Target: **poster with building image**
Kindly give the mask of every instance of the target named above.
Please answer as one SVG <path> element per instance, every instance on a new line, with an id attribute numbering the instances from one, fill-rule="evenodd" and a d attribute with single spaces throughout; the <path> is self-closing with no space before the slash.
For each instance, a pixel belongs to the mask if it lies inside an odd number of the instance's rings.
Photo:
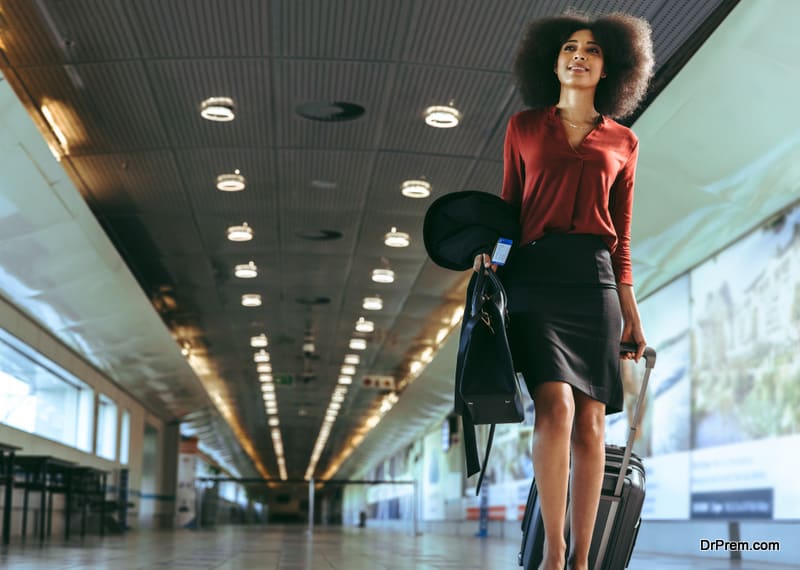
<path id="1" fill-rule="evenodd" d="M 691 505 L 693 518 L 800 518 L 800 497 L 795 490 L 796 466 L 779 459 L 800 455 L 800 335 L 800 208 L 795 207 L 776 220 L 749 235 L 691 271 L 692 411 L 693 437 Z"/>

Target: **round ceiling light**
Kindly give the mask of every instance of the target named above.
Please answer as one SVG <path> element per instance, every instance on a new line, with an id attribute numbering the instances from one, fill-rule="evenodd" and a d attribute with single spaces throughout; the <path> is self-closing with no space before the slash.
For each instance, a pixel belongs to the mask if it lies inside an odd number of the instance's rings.
<path id="1" fill-rule="evenodd" d="M 230 241 L 241 242 L 250 241 L 253 237 L 253 230 L 245 221 L 242 225 L 236 226 L 231 226 L 227 228 L 227 236 Z"/>
<path id="2" fill-rule="evenodd" d="M 381 297 L 375 296 L 370 297 L 365 297 L 362 303 L 362 307 L 366 310 L 378 311 L 383 309 L 383 302 Z"/>
<path id="3" fill-rule="evenodd" d="M 355 354 L 347 354 L 344 358 L 344 363 L 347 364 L 354 365 L 358 365 L 360 362 L 360 356 Z"/>
<path id="4" fill-rule="evenodd" d="M 377 268 L 372 271 L 372 281 L 378 283 L 393 283 L 395 279 L 395 274 L 393 270 L 389 269 Z"/>
<path id="5" fill-rule="evenodd" d="M 351 376 L 355 375 L 356 371 L 356 367 L 352 365 L 343 365 L 341 368 L 341 374 L 344 375 Z"/>
<path id="6" fill-rule="evenodd" d="M 338 378 L 338 384 L 343 385 L 348 385 L 352 384 L 352 377 L 344 375 L 340 375 Z"/>
<path id="7" fill-rule="evenodd" d="M 248 307 L 259 307 L 262 303 L 261 294 L 243 294 L 241 300 L 241 305 Z"/>
<path id="8" fill-rule="evenodd" d="M 355 329 L 357 332 L 368 333 L 372 333 L 375 328 L 374 322 L 366 320 L 361 316 L 357 321 L 355 325 Z"/>
<path id="9" fill-rule="evenodd" d="M 271 417 L 273 418 L 269 418 L 268 421 L 269 426 L 274 426 L 272 427 L 279 426 L 279 419 L 275 417 Z"/>
<path id="10" fill-rule="evenodd" d="M 270 357 L 269 353 L 262 349 L 254 354 L 254 362 L 259 363 L 266 363 L 270 362 Z M 267 372 L 271 372 L 272 369 L 264 371 Z"/>
<path id="11" fill-rule="evenodd" d="M 452 128 L 458 125 L 461 119 L 461 113 L 455 108 L 451 106 L 431 106 L 424 110 L 425 123 L 431 127 L 440 128 Z"/>
<path id="12" fill-rule="evenodd" d="M 235 266 L 234 275 L 238 278 L 242 278 L 246 279 L 253 278 L 257 277 L 258 273 L 257 267 L 252 260 L 246 264 L 239 264 Z M 229 229 L 229 240 L 230 238 L 230 227 Z"/>
<path id="13" fill-rule="evenodd" d="M 349 343 L 349 348 L 353 350 L 365 350 L 367 345 L 366 340 L 362 338 L 352 338 Z"/>
<path id="14" fill-rule="evenodd" d="M 235 116 L 235 105 L 233 100 L 229 97 L 210 97 L 202 102 L 200 106 L 200 113 L 203 118 L 211 121 L 220 122 L 228 122 L 234 120 Z"/>
<path id="15" fill-rule="evenodd" d="M 401 192 L 403 196 L 410 198 L 425 198 L 431 195 L 431 184 L 423 180 L 406 180 L 401 187 Z"/>
<path id="16" fill-rule="evenodd" d="M 259 381 L 263 383 L 271 383 L 273 380 L 273 376 L 269 373 L 261 373 L 263 374 L 259 374 Z"/>
<path id="17" fill-rule="evenodd" d="M 237 169 L 234 173 L 222 174 L 216 177 L 216 188 L 221 191 L 228 192 L 235 192 L 244 190 L 246 186 L 246 182 L 245 177 L 240 174 Z"/>
<path id="18" fill-rule="evenodd" d="M 263 348 L 268 346 L 268 339 L 265 334 L 259 334 L 261 335 L 251 337 L 250 342 L 250 346 L 254 348 Z"/>
<path id="19" fill-rule="evenodd" d="M 257 372 L 261 375 L 262 374 L 269 374 L 272 370 L 272 366 L 268 363 L 259 363 L 256 367 Z"/>
<path id="20" fill-rule="evenodd" d="M 396 248 L 407 247 L 410 243 L 410 237 L 408 233 L 397 231 L 397 227 L 392 227 L 390 231 L 385 234 L 384 239 L 385 245 Z"/>

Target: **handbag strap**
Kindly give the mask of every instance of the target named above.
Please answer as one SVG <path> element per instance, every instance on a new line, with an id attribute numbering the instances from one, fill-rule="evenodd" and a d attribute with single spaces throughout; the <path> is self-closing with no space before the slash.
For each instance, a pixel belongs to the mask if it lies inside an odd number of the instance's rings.
<path id="1" fill-rule="evenodd" d="M 507 296 L 503 286 L 495 272 L 490 270 L 484 270 L 477 273 L 475 285 L 470 305 L 471 309 L 471 317 L 479 314 L 484 303 L 488 300 L 495 303 L 501 315 L 507 315 Z M 493 292 L 489 293 L 486 289 L 493 288 Z"/>
<path id="2" fill-rule="evenodd" d="M 496 424 L 491 424 L 490 430 L 485 453 L 483 460 L 483 464 L 481 470 L 477 484 L 476 491 L 476 496 L 478 496 L 480 491 L 481 486 L 484 478 L 493 441 L 495 430 Z"/>

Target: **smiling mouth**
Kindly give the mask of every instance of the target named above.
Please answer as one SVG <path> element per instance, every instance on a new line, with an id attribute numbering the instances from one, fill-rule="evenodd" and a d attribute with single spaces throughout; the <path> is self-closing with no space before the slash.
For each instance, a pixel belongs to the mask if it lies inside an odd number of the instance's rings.
<path id="1" fill-rule="evenodd" d="M 589 72 L 588 68 L 581 66 L 569 66 L 568 69 L 570 71 L 574 71 Z"/>

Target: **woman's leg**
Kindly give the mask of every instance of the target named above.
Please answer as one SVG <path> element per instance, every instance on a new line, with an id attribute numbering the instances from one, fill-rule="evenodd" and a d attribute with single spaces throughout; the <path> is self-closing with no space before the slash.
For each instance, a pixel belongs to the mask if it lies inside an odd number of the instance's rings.
<path id="1" fill-rule="evenodd" d="M 584 570 L 588 568 L 588 555 L 598 508 L 603 478 L 605 458 L 604 430 L 605 426 L 605 404 L 589 397 L 578 390 L 574 388 L 575 414 L 574 432 L 572 436 L 572 476 L 570 494 L 571 516 L 570 551 L 568 567 L 573 570 Z"/>
<path id="2" fill-rule="evenodd" d="M 533 397 L 535 408 L 535 423 L 533 435 L 533 457 L 535 477 L 545 532 L 544 558 L 540 568 L 544 570 L 561 570 L 564 566 L 566 547 L 564 539 L 564 530 L 569 472 L 570 437 L 575 409 L 571 386 L 563 382 L 546 382 L 535 386 Z"/>

